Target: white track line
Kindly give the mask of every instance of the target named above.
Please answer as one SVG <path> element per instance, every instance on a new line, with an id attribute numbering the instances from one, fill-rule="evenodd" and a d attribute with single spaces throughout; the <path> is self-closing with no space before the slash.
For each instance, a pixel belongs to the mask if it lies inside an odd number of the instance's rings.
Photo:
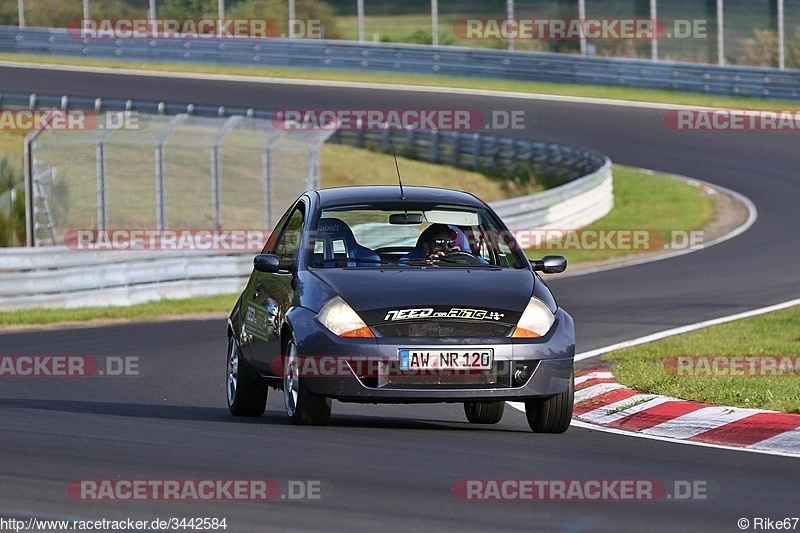
<path id="1" fill-rule="evenodd" d="M 511 98 L 550 101 L 662 110 L 679 109 L 716 109 L 711 107 L 643 102 L 582 97 L 457 88 L 356 82 L 343 82 L 320 80 L 302 80 L 232 75 L 199 74 L 195 73 L 155 71 L 140 71 L 124 69 L 38 63 L 23 63 L 0 61 L 1 67 L 49 70 L 63 70 L 67 68 L 71 71 L 171 78 L 230 81 L 267 84 L 279 84 L 301 86 L 352 88 L 383 90 L 400 90 L 412 92 L 477 95 L 499 98 Z M 576 355 L 575 361 L 591 358 L 613 350 L 645 343 L 694 330 L 790 307 L 799 304 L 800 299 L 782 304 L 673 329 Z M 633 262 L 583 271 L 573 275 L 580 275 L 670 258 L 723 242 L 745 232 L 757 219 L 757 210 L 754 204 L 745 196 L 723 187 L 692 179 L 697 182 L 722 190 L 736 197 L 745 204 L 749 212 L 748 220 L 736 230 L 697 249 L 690 249 Z M 701 446 L 795 457 L 796 455 L 778 451 L 724 446 L 692 441 L 686 441 L 614 429 L 573 420 L 571 425 L 623 435 Z M 524 405 L 517 402 L 507 402 L 513 407 L 524 412 Z"/>
<path id="2" fill-rule="evenodd" d="M 254 76 L 163 71 L 138 70 L 121 68 L 81 66 L 78 65 L 0 61 L 0 67 L 48 70 L 54 70 L 108 74 L 222 81 L 231 81 L 264 84 L 277 84 L 297 86 L 343 88 L 435 93 L 450 95 L 454 94 L 500 98 L 548 101 L 661 110 L 684 109 L 697 110 L 730 109 L 700 106 L 608 99 L 589 97 L 569 96 L 494 90 L 383 83 L 283 78 Z M 347 73 L 347 71 L 332 71 L 328 72 Z"/>
<path id="3" fill-rule="evenodd" d="M 757 453 L 765 455 L 772 455 L 796 458 L 800 457 L 797 452 L 789 452 L 783 451 L 777 447 L 770 449 L 759 449 L 752 447 L 740 447 L 708 443 L 690 440 L 680 440 L 656 435 L 652 435 L 604 426 L 573 419 L 569 426 L 588 430 L 609 433 L 623 436 L 640 438 L 657 441 L 670 443 L 721 449 L 743 452 Z M 524 413 L 525 408 L 523 402 L 506 402 L 507 405 Z M 793 436 L 794 438 L 793 444 L 796 444 L 800 438 L 800 430 L 794 430 L 797 434 Z M 757 443 L 756 447 L 763 443 Z"/>
<path id="4" fill-rule="evenodd" d="M 740 447 L 721 445 L 688 440 L 683 440 L 659 435 L 628 431 L 580 421 L 573 418 L 571 426 L 632 437 L 649 439 L 688 445 L 758 453 L 790 457 L 799 457 L 798 452 L 788 452 L 783 449 L 792 447 L 796 448 L 800 442 L 800 428 L 771 438 L 748 447 Z M 800 298 L 789 301 L 728 316 L 675 328 L 632 340 L 619 343 L 575 355 L 575 361 L 584 360 L 627 347 L 638 345 L 700 329 L 745 318 L 752 317 L 800 305 Z M 507 402 L 511 407 L 524 412 L 524 404 L 520 402 Z M 575 391 L 576 398 L 581 391 Z M 740 408 L 735 411 L 745 411 Z M 608 409 L 607 405 L 602 409 Z"/>
<path id="5" fill-rule="evenodd" d="M 672 443 L 730 450 L 735 451 L 757 453 L 768 455 L 773 455 L 796 458 L 800 457 L 797 452 L 792 453 L 775 449 L 765 450 L 747 447 L 741 447 L 722 445 L 689 440 L 680 440 L 671 438 L 628 431 L 584 422 L 573 419 L 570 425 L 579 428 L 627 436 Z"/>
<path id="6" fill-rule="evenodd" d="M 698 246 L 672 252 L 610 265 L 578 271 L 573 273 L 568 272 L 558 275 L 557 279 L 567 278 L 611 270 L 663 260 L 702 250 L 729 240 L 747 231 L 756 221 L 758 217 L 758 212 L 754 203 L 747 197 L 733 190 L 697 179 L 679 175 L 659 173 L 673 178 L 707 187 L 716 192 L 720 192 L 734 197 L 744 205 L 748 212 L 748 216 L 744 223 L 725 235 Z M 642 169 L 646 172 L 656 173 L 657 171 Z"/>
<path id="7" fill-rule="evenodd" d="M 733 321 L 756 316 L 792 307 L 800 304 L 800 299 L 793 300 L 769 306 L 719 318 L 679 327 L 659 332 L 635 339 L 618 343 L 612 345 L 581 353 L 575 356 L 575 361 L 579 361 L 599 356 L 609 352 L 658 340 L 708 327 Z"/>
<path id="8" fill-rule="evenodd" d="M 407 92 L 472 95 L 485 96 L 495 98 L 510 98 L 636 108 L 665 110 L 676 109 L 724 109 L 720 108 L 594 98 L 502 91 L 380 83 L 350 82 L 323 80 L 311 80 L 249 76 L 161 71 L 146 71 L 116 68 L 0 61 L 0 67 L 45 70 L 63 70 L 66 66 L 71 71 L 93 73 L 203 80 L 226 81 L 261 84 L 279 84 L 293 86 L 348 88 L 391 91 L 400 90 Z M 662 260 L 701 250 L 736 237 L 751 227 L 757 218 L 757 210 L 755 205 L 748 197 L 729 189 L 693 178 L 672 174 L 666 174 L 674 178 L 695 183 L 724 192 L 736 198 L 745 205 L 748 211 L 748 217 L 744 224 L 726 235 L 699 246 L 646 258 L 570 273 L 560 274 L 559 278 L 573 277 Z"/>

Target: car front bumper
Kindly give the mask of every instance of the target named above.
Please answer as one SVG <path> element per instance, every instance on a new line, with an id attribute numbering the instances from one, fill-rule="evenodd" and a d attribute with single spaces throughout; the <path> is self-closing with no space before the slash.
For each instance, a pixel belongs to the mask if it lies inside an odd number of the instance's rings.
<path id="1" fill-rule="evenodd" d="M 369 365 L 338 364 L 339 371 L 326 375 L 305 375 L 306 384 L 312 392 L 342 401 L 369 403 L 422 403 L 509 400 L 514 401 L 550 397 L 568 390 L 573 374 L 573 364 L 575 349 L 574 325 L 570 315 L 560 309 L 556 312 L 556 322 L 545 337 L 534 340 L 485 338 L 380 337 L 373 339 L 344 339 L 335 336 L 315 321 L 309 312 L 292 318 L 300 355 L 324 358 L 339 358 L 346 361 L 371 361 Z M 437 350 L 473 350 L 491 348 L 494 354 L 494 368 L 484 376 L 476 379 L 474 375 L 456 377 L 428 375 L 418 379 L 404 375 L 391 379 L 391 368 L 397 369 L 401 349 Z M 521 381 L 515 379 L 515 373 L 525 367 L 529 377 Z M 363 368 L 371 369 L 366 377 Z"/>

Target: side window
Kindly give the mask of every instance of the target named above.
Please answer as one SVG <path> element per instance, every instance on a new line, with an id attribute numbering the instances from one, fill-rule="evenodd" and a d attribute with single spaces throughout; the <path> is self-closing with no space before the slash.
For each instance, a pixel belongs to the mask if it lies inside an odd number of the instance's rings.
<path id="1" fill-rule="evenodd" d="M 282 229 L 279 237 L 272 252 L 277 255 L 282 259 L 290 260 L 295 257 L 301 241 L 304 217 L 301 203 L 291 214 Z"/>

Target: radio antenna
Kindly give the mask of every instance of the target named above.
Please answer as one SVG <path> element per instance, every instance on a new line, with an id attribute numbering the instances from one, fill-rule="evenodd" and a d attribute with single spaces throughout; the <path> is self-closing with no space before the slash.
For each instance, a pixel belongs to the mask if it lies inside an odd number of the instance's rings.
<path id="1" fill-rule="evenodd" d="M 401 178 L 397 159 L 394 147 L 393 142 L 390 137 L 390 143 L 395 164 L 400 190 L 401 195 L 400 199 L 405 201 L 403 186 Z"/>

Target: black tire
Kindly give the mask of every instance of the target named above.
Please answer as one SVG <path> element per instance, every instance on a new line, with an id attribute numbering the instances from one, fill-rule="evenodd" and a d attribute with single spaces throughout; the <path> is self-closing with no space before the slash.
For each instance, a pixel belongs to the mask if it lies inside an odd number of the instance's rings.
<path id="1" fill-rule="evenodd" d="M 526 417 L 532 431 L 538 433 L 564 433 L 568 428 L 572 418 L 574 398 L 574 376 L 573 376 L 567 391 L 552 397 L 543 399 L 529 400 L 525 402 Z"/>
<path id="2" fill-rule="evenodd" d="M 504 413 L 505 401 L 477 401 L 473 402 L 464 402 L 464 408 L 467 419 L 470 423 L 479 424 L 497 424 L 502 418 Z"/>
<path id="3" fill-rule="evenodd" d="M 237 416 L 259 417 L 264 413 L 267 401 L 268 387 L 260 383 L 253 369 L 244 360 L 241 356 L 241 351 L 235 338 L 231 336 L 228 340 L 228 350 L 226 384 L 228 407 L 231 414 Z"/>
<path id="4" fill-rule="evenodd" d="M 296 344 L 292 338 L 287 345 L 284 357 L 284 367 L 283 384 L 284 402 L 287 415 L 292 423 L 298 425 L 324 425 L 328 422 L 331 412 L 331 399 L 315 393 L 308 389 L 304 378 L 299 375 L 298 360 L 298 354 Z"/>

